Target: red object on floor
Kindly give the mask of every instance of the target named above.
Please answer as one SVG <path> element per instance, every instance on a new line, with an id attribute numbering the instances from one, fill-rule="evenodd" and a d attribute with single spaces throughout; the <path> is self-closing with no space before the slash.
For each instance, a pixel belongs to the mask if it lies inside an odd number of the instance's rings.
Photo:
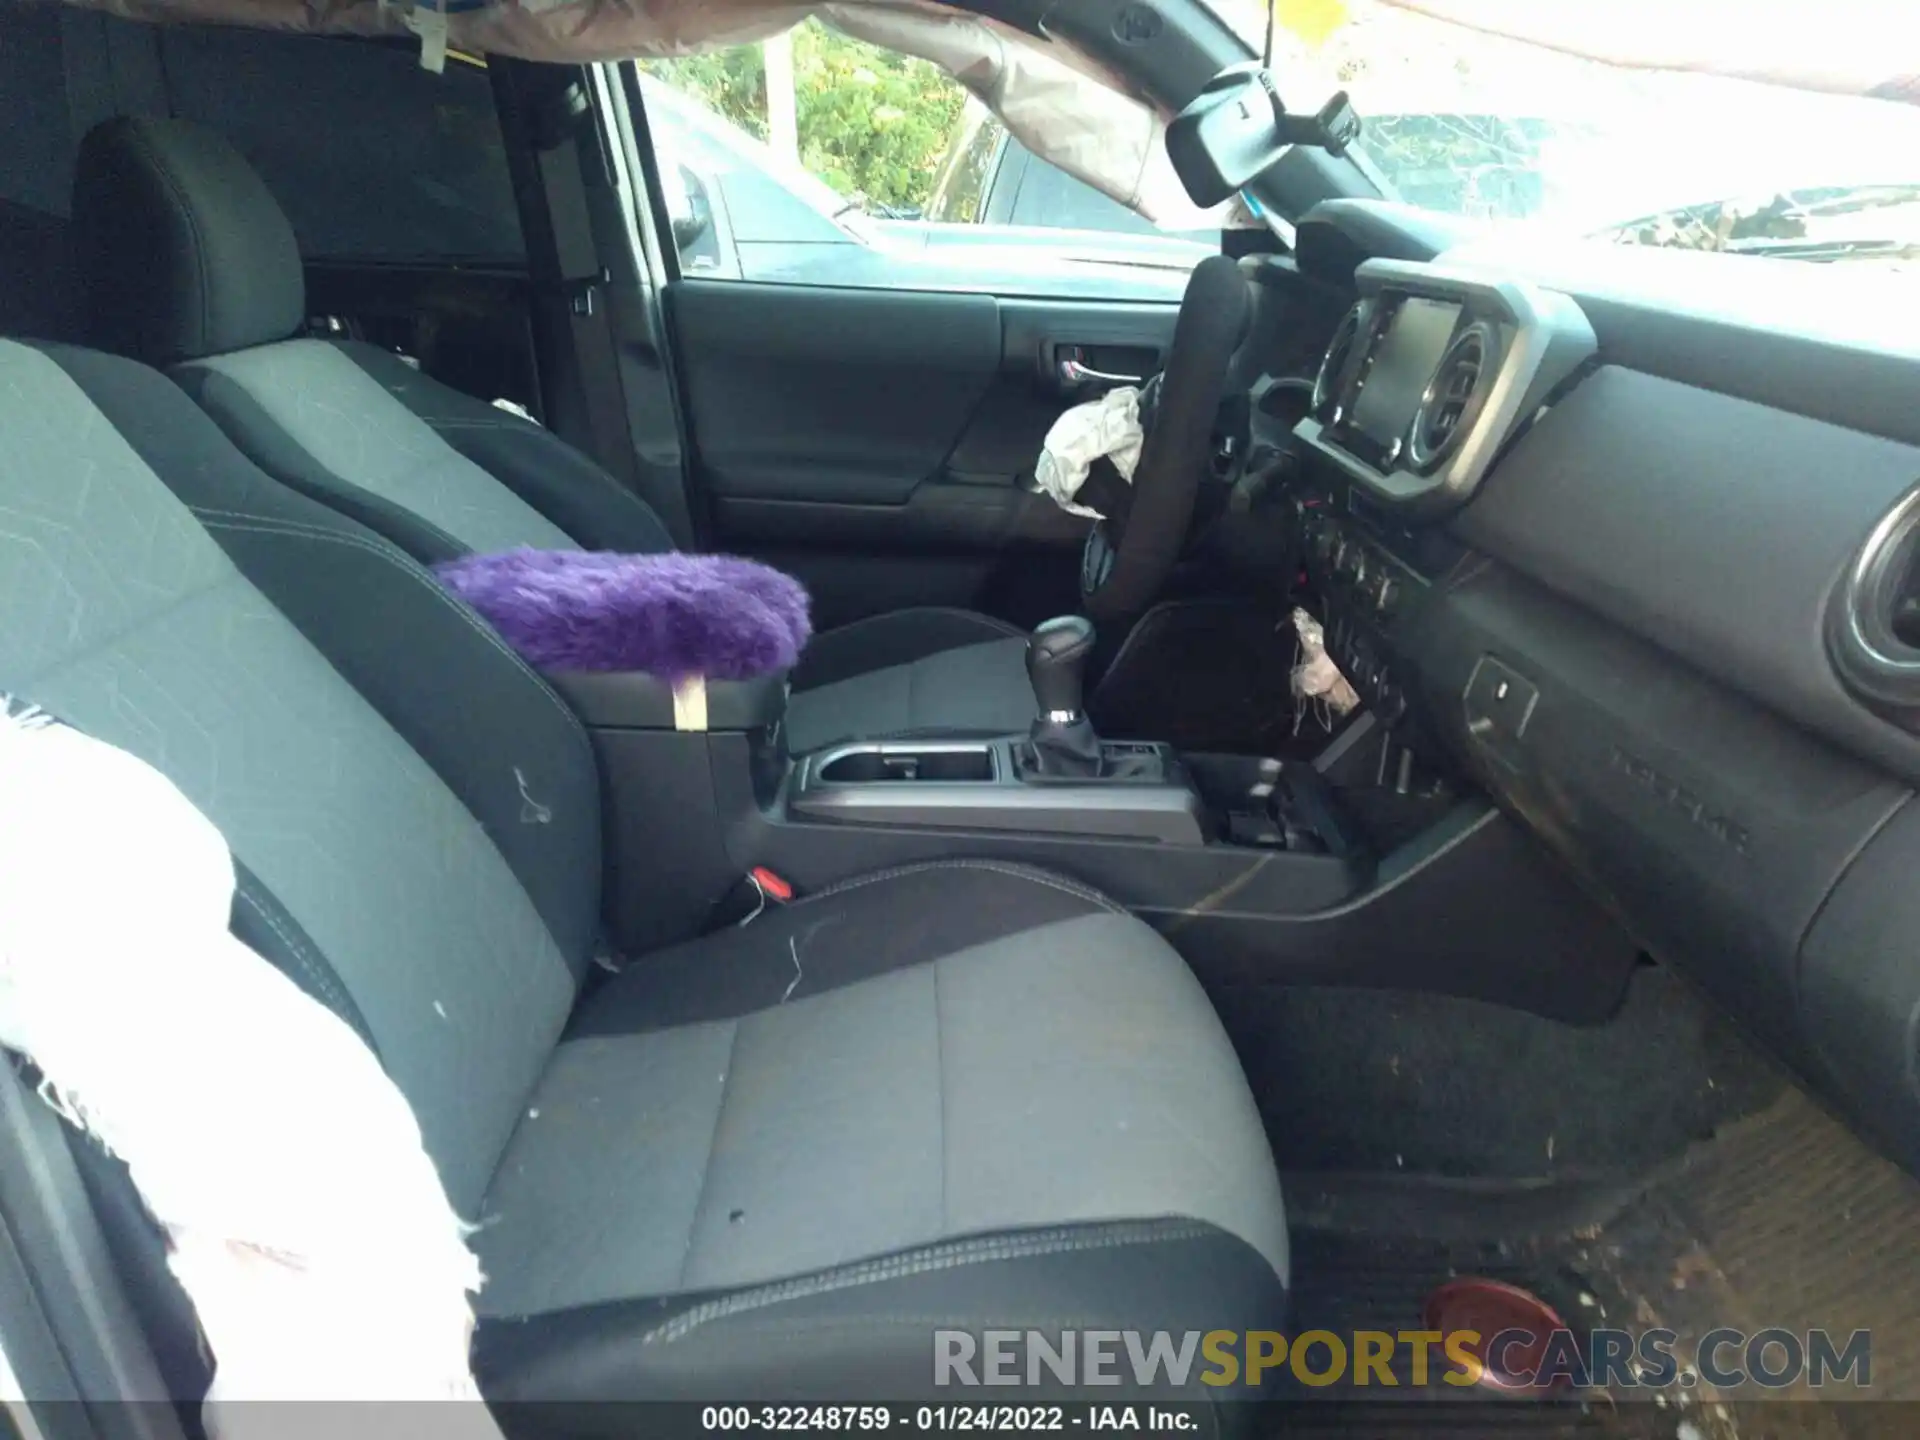
<path id="1" fill-rule="evenodd" d="M 1479 1333 L 1480 1345 L 1465 1347 L 1486 1366 L 1479 1385 L 1499 1391 L 1542 1391 L 1560 1388 L 1567 1383 L 1564 1376 L 1553 1376 L 1540 1385 L 1534 1379 L 1551 1335 L 1570 1328 L 1546 1301 L 1516 1286 L 1492 1279 L 1464 1277 L 1440 1286 L 1427 1298 L 1424 1314 L 1427 1329 L 1448 1335 L 1465 1330 Z"/>

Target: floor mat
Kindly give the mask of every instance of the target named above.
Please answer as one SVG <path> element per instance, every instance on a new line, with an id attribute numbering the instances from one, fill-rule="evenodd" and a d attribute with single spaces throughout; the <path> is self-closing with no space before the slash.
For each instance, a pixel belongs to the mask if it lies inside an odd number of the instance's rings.
<path id="1" fill-rule="evenodd" d="M 1426 1295 L 1458 1274 L 1504 1280 L 1540 1295 L 1578 1332 L 1601 1326 L 1678 1332 L 1673 1352 L 1684 1363 L 1711 1329 L 1827 1331 L 1842 1345 L 1855 1330 L 1871 1331 L 1871 1388 L 1717 1389 L 1703 1381 L 1663 1391 L 1586 1392 L 1586 1404 L 1487 1400 L 1484 1392 L 1441 1385 L 1414 1388 L 1410 1352 L 1395 1351 L 1396 1396 L 1428 1403 L 1374 1404 L 1385 1391 L 1289 1389 L 1292 1405 L 1276 1434 L 1593 1435 L 1612 1440 L 1865 1440 L 1920 1434 L 1920 1183 L 1883 1159 L 1798 1091 L 1789 1091 L 1763 1112 L 1733 1123 L 1629 1193 L 1560 1187 L 1478 1188 L 1386 1178 L 1295 1177 L 1295 1336 L 1316 1328 L 1336 1334 L 1420 1329 Z M 1483 1239 L 1498 1226 L 1507 1238 Z"/>
<path id="2" fill-rule="evenodd" d="M 1831 1404 L 1837 1385 L 1822 1395 L 1801 1382 L 1765 1397 L 1771 1403 L 1731 1407 L 1703 1381 L 1696 1391 L 1707 1407 L 1707 1437 L 1920 1434 L 1920 1182 L 1880 1157 L 1802 1094 L 1791 1091 L 1764 1112 L 1735 1124 L 1657 1181 L 1642 1199 L 1566 1248 L 1566 1262 L 1586 1275 L 1616 1324 L 1667 1326 L 1680 1334 L 1682 1353 L 1708 1331 L 1726 1325 L 1751 1333 L 1774 1326 L 1800 1335 L 1822 1328 L 1842 1343 L 1855 1330 L 1871 1331 L 1871 1398 Z M 1732 1395 L 1751 1399 L 1752 1387 L 1741 1387 Z M 1817 1406 L 1778 1402 L 1824 1400 Z"/>
<path id="3" fill-rule="evenodd" d="M 1501 1279 L 1540 1294 L 1576 1327 L 1586 1286 L 1578 1275 L 1558 1270 L 1554 1250 L 1492 1242 L 1455 1243 L 1310 1231 L 1296 1235 L 1293 1258 L 1295 1279 L 1293 1336 L 1317 1329 L 1348 1338 L 1358 1331 L 1404 1332 L 1422 1329 L 1424 1300 L 1435 1287 L 1462 1274 Z M 1290 1435 L 1356 1436 L 1509 1437 L 1513 1440 L 1556 1440 L 1590 1436 L 1595 1440 L 1676 1440 L 1676 1418 L 1651 1406 L 1635 1407 L 1640 1413 L 1615 1412 L 1605 1401 L 1569 1398 L 1529 1399 L 1489 1397 L 1488 1392 L 1441 1383 L 1442 1357 L 1434 1354 L 1425 1386 L 1417 1384 L 1412 1348 L 1397 1345 L 1389 1368 L 1396 1382 L 1392 1394 L 1341 1385 L 1338 1396 L 1305 1386 L 1290 1376 L 1268 1433 Z"/>
<path id="4" fill-rule="evenodd" d="M 1760 1110 L 1775 1099 L 1786 1083 L 1716 1012 L 1666 969 L 1646 966 L 1635 974 L 1623 1010 L 1606 1024 L 1582 1028 L 1477 1001 L 1430 995 L 1323 988 L 1245 988 L 1219 997 L 1221 1012 L 1241 1054 L 1283 1170 L 1445 1176 L 1527 1181 L 1645 1176 L 1734 1118 Z"/>

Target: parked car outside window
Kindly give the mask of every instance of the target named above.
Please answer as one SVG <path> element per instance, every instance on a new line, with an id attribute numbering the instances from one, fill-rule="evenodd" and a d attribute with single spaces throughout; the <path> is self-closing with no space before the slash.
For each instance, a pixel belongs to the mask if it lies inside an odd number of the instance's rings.
<path id="1" fill-rule="evenodd" d="M 641 86 L 683 275 L 698 278 L 873 288 L 988 291 L 1008 295 L 1177 301 L 1193 266 L 1220 247 L 1217 229 L 1169 233 L 1026 151 L 943 71 L 808 23 L 795 33 L 797 153 L 785 155 L 770 142 L 760 47 L 750 46 L 687 60 L 641 62 Z"/>

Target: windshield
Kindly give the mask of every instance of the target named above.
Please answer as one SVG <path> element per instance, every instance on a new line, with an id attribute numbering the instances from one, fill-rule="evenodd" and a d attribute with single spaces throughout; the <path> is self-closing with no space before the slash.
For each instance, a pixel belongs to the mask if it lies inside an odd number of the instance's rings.
<path id="1" fill-rule="evenodd" d="M 1914 0 L 1772 0 L 1738 7 L 1738 27 L 1690 58 L 1684 53 L 1705 18 L 1730 16 L 1726 0 L 1667 0 L 1667 27 L 1648 39 L 1646 7 L 1632 3 L 1518 6 L 1506 0 L 1279 0 L 1273 70 L 1292 109 L 1315 109 L 1336 90 L 1346 89 L 1365 124 L 1359 147 L 1395 197 L 1437 211 L 1621 242 L 1819 260 L 1872 259 L 1920 269 L 1920 104 L 1847 93 L 1849 67 L 1865 76 L 1913 69 Z M 1267 25 L 1265 0 L 1215 0 L 1218 13 L 1258 51 Z M 1824 85 L 1824 91 L 1655 65 L 1711 65 Z M 1881 93 L 1903 93 L 1891 79 Z"/>

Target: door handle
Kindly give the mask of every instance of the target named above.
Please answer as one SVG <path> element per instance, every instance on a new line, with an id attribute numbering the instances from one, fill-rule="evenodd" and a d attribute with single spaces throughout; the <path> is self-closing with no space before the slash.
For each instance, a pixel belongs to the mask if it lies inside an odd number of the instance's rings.
<path id="1" fill-rule="evenodd" d="M 1145 377 L 1100 371 L 1090 368 L 1075 356 L 1070 355 L 1059 360 L 1058 373 L 1062 385 L 1075 387 L 1086 384 L 1095 383 L 1114 385 L 1140 385 Z"/>
<path id="2" fill-rule="evenodd" d="M 1097 369 L 1086 363 L 1086 348 L 1080 344 L 1058 344 L 1053 347 L 1054 367 L 1054 378 L 1062 389 L 1074 390 L 1086 385 L 1095 384 L 1114 386 L 1137 385 L 1144 383 L 1144 376 Z"/>

